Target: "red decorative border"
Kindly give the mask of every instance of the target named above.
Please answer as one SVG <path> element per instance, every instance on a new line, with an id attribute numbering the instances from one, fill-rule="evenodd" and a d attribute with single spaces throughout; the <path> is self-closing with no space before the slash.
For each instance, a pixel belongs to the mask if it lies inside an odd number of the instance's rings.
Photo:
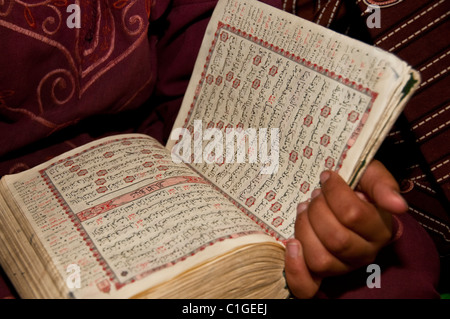
<path id="1" fill-rule="evenodd" d="M 188 122 L 191 116 L 203 84 L 206 83 L 206 76 L 208 67 L 217 42 L 220 36 L 220 31 L 224 29 L 246 39 L 254 42 L 254 43 L 285 57 L 296 63 L 300 64 L 308 68 L 343 84 L 369 96 L 371 100 L 365 113 L 369 113 L 372 105 L 378 95 L 379 94 L 359 84 L 329 70 L 296 55 L 292 53 L 267 42 L 243 31 L 222 22 L 218 22 L 218 26 L 207 57 L 204 66 L 204 70 L 202 73 L 191 104 L 186 118 L 184 122 L 186 128 Z"/>
<path id="2" fill-rule="evenodd" d="M 211 183 L 211 186 L 218 191 L 224 195 L 228 200 L 245 214 L 253 221 L 259 226 L 261 227 L 263 232 L 270 235 L 277 240 L 283 242 L 285 242 L 287 239 L 281 236 L 276 232 L 262 220 L 251 212 L 244 206 L 231 197 L 221 189 L 217 186 Z M 189 164 L 188 165 L 200 175 L 207 180 L 207 176 L 206 178 L 201 172 L 199 172 L 193 167 Z"/>
<path id="3" fill-rule="evenodd" d="M 148 195 L 154 192 L 162 189 L 180 184 L 194 183 L 199 184 L 208 184 L 210 183 L 201 178 L 193 176 L 179 176 L 175 177 L 172 177 L 157 181 L 140 188 L 137 190 L 121 195 L 110 200 L 99 204 L 80 212 L 76 214 L 81 223 L 106 212 L 133 201 L 137 199 Z"/>
<path id="4" fill-rule="evenodd" d="M 310 69 L 357 91 L 369 96 L 370 100 L 365 111 L 362 115 L 358 125 L 351 135 L 335 167 L 335 171 L 339 171 L 348 152 L 351 147 L 356 140 L 363 127 L 372 108 L 373 104 L 379 94 L 338 74 L 309 61 L 281 48 L 250 34 L 222 22 L 218 22 L 218 26 L 209 50 L 209 54 L 206 58 L 202 73 L 187 115 L 184 122 L 185 129 L 191 117 L 199 96 L 202 87 L 207 81 L 207 71 L 216 45 L 222 35 L 221 31 L 225 30 L 239 36 L 251 41 L 267 49 L 292 61 Z M 213 186 L 220 191 L 242 211 L 260 226 L 268 233 L 278 240 L 284 241 L 286 239 L 280 236 L 269 226 L 263 221 L 246 209 L 245 207 L 238 203 L 213 184 Z M 208 179 L 199 172 L 205 179 Z"/>
<path id="5" fill-rule="evenodd" d="M 93 208 L 85 210 L 76 214 L 72 211 L 47 174 L 46 171 L 57 164 L 61 164 L 82 154 L 102 146 L 117 142 L 125 142 L 136 139 L 143 139 L 139 137 L 126 137 L 118 139 L 112 139 L 84 150 L 71 156 L 69 156 L 51 164 L 45 168 L 39 171 L 40 174 L 47 186 L 79 233 L 93 255 L 117 290 L 127 285 L 158 271 L 176 264 L 190 257 L 203 250 L 207 247 L 230 238 L 235 238 L 257 233 L 259 232 L 243 232 L 224 236 L 211 241 L 172 261 L 141 273 L 130 279 L 122 283 L 109 266 L 83 227 L 82 222 L 113 209 L 130 201 L 130 197 L 138 198 L 149 194 L 156 190 L 179 184 L 194 183 L 210 184 L 209 180 L 193 176 L 176 177 L 158 181 L 143 187 L 137 190 L 98 205 Z M 107 287 L 98 287 L 99 290 L 107 293 L 110 289 L 108 283 L 101 283 Z M 95 208 L 102 208 L 98 213 L 92 213 Z"/>

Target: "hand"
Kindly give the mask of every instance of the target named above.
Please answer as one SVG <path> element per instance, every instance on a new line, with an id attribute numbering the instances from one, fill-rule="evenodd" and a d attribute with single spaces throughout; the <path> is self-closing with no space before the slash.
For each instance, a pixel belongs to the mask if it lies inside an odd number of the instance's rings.
<path id="1" fill-rule="evenodd" d="M 295 296 L 299 298 L 313 297 L 319 288 L 322 278 L 347 273 L 364 265 L 371 264 L 380 250 L 389 243 L 392 237 L 392 214 L 399 214 L 405 212 L 408 206 L 399 193 L 399 188 L 394 178 L 380 162 L 374 160 L 367 168 L 354 192 L 336 172 L 326 171 L 321 174 L 321 190 L 313 190 L 312 197 L 309 203 L 300 203 L 297 208 L 297 218 L 295 226 L 295 237 L 287 242 L 285 266 L 287 283 Z"/>

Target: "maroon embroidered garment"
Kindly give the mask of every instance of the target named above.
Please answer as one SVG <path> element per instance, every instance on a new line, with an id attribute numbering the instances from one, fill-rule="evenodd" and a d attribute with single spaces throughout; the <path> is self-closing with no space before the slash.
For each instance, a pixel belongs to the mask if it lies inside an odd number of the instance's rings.
<path id="1" fill-rule="evenodd" d="M 66 26 L 67 15 L 65 1 L 47 1 L 37 4 L 12 1 L 0 2 L 0 133 L 1 138 L 0 161 L 0 175 L 22 171 L 73 148 L 103 136 L 123 132 L 141 132 L 151 135 L 164 143 L 168 138 L 190 76 L 208 19 L 217 1 L 203 0 L 91 1 L 81 0 L 81 29 L 71 29 Z M 266 0 L 266 2 L 340 31 L 346 30 L 349 21 L 359 31 L 370 31 L 377 45 L 389 49 L 391 40 L 402 44 L 392 49 L 422 71 L 424 83 L 416 98 L 412 101 L 391 137 L 396 142 L 386 145 L 390 167 L 405 183 L 412 213 L 442 246 L 440 253 L 448 255 L 450 238 L 448 207 L 443 204 L 449 197 L 448 174 L 450 164 L 448 160 L 448 93 L 437 86 L 448 84 L 448 44 L 442 43 L 426 56 L 417 47 L 438 41 L 427 36 L 448 26 L 448 21 L 438 20 L 419 35 L 410 39 L 405 34 L 403 24 L 387 17 L 400 18 L 398 11 L 408 20 L 427 12 L 449 12 L 448 3 L 442 1 L 433 9 L 406 1 L 389 1 L 397 5 L 382 10 L 382 30 L 368 30 L 361 15 L 365 8 L 365 1 L 358 1 L 360 7 L 339 1 L 292 1 Z M 436 265 L 434 251 L 427 252 L 426 247 L 434 248 L 420 228 L 407 215 L 402 222 L 406 225 L 404 235 L 380 256 L 380 264 L 390 267 L 386 274 L 386 287 L 392 288 L 391 297 L 405 297 L 402 293 L 409 290 L 414 294 L 414 287 L 398 286 L 399 282 L 415 273 L 423 288 L 421 297 L 435 297 Z M 320 296 L 335 297 L 377 297 L 376 291 L 369 291 L 363 288 L 348 287 L 346 292 L 331 291 L 327 285 Z M 0 298 L 13 294 L 0 279 Z M 408 27 L 416 27 L 417 32 L 427 25 L 418 19 Z M 390 146 L 398 154 L 410 154 L 406 159 L 392 154 Z M 414 249 L 415 240 L 423 240 L 423 245 Z M 385 39 L 396 27 L 400 30 Z M 406 54 L 410 46 L 413 54 Z M 413 149 L 413 154 L 403 151 Z"/>
<path id="2" fill-rule="evenodd" d="M 351 36 L 373 44 L 393 53 L 406 61 L 421 73 L 422 81 L 419 89 L 408 103 L 403 113 L 388 137 L 377 156 L 395 176 L 401 185 L 403 194 L 409 205 L 409 212 L 428 232 L 433 239 L 438 249 L 442 264 L 442 274 L 446 292 L 450 289 L 450 132 L 450 93 L 448 89 L 450 85 L 449 71 L 450 67 L 450 39 L 447 34 L 450 27 L 450 2 L 444 0 L 432 1 L 372 0 L 352 1 L 330 0 L 283 0 L 283 8 L 287 11 Z"/>

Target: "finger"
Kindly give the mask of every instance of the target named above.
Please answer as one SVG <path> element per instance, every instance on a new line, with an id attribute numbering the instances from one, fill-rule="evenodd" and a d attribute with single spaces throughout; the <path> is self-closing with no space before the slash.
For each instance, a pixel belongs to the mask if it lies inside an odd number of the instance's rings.
<path id="1" fill-rule="evenodd" d="M 309 222 L 317 237 L 326 249 L 337 258 L 347 264 L 351 264 L 354 268 L 372 262 L 377 248 L 375 245 L 343 225 L 337 218 L 328 205 L 323 194 L 319 193 L 311 202 L 308 207 L 307 213 Z"/>
<path id="2" fill-rule="evenodd" d="M 399 188 L 398 184 L 394 178 L 381 162 L 375 160 L 369 164 L 358 185 L 359 190 L 368 195 L 371 200 L 377 206 L 392 213 L 403 213 L 407 211 L 408 205 L 399 192 Z"/>
<path id="3" fill-rule="evenodd" d="M 317 236 L 309 221 L 307 212 L 309 208 L 298 215 L 297 216 L 295 227 L 296 238 L 300 241 L 302 245 L 304 258 L 309 270 L 316 275 L 322 277 L 341 274 L 348 272 L 350 267 L 331 253 L 330 253 Z"/>
<path id="4" fill-rule="evenodd" d="M 368 241 L 374 241 L 378 243 L 386 242 L 390 240 L 392 229 L 392 218 L 391 214 L 381 209 L 377 209 L 373 204 L 363 199 L 347 185 L 343 179 L 336 172 L 326 171 L 321 174 L 322 193 L 328 206 L 341 224 L 345 227 L 350 229 Z"/>
<path id="5" fill-rule="evenodd" d="M 302 247 L 299 241 L 295 239 L 288 240 L 286 245 L 285 266 L 285 272 L 286 278 L 290 291 L 298 298 L 312 298 L 318 291 L 321 281 L 320 279 L 312 276 L 308 269 L 304 260 Z"/>

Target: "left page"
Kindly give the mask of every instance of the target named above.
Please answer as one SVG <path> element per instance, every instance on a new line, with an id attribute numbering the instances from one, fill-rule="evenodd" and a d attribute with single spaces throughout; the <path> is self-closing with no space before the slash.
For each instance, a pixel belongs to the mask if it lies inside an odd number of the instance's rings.
<path id="1" fill-rule="evenodd" d="M 16 218 L 31 242 L 36 245 L 37 238 L 54 265 L 54 272 L 60 276 L 60 281 L 66 281 L 75 268 L 79 269 L 80 286 L 68 287 L 68 297 L 83 298 L 127 298 L 170 279 L 192 267 L 241 245 L 274 240 L 269 236 L 263 234 L 262 230 L 219 193 L 205 180 L 185 165 L 174 163 L 168 151 L 155 140 L 147 136 L 134 134 L 116 136 L 88 144 L 23 173 L 6 176 L 2 181 L 9 195 L 3 194 L 10 207 L 19 207 L 22 214 L 16 214 Z"/>

